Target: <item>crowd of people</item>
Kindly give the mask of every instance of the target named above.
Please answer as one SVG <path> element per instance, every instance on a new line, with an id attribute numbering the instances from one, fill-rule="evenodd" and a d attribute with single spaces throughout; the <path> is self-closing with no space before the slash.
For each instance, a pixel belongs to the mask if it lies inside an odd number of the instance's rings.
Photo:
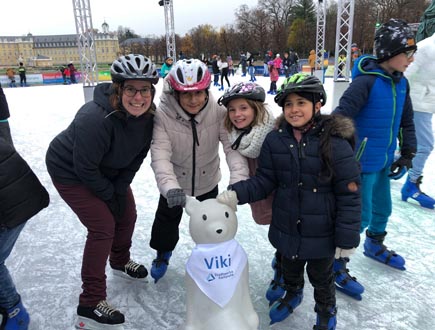
<path id="1" fill-rule="evenodd" d="M 105 268 L 107 260 L 116 275 L 139 281 L 151 276 L 155 283 L 165 276 L 179 239 L 179 226 L 187 196 L 202 200 L 213 198 L 232 205 L 249 203 L 255 223 L 269 226 L 269 241 L 276 251 L 271 258 L 274 275 L 265 291 L 270 307 L 269 314 L 272 324 L 288 318 L 303 300 L 305 269 L 314 291 L 315 330 L 335 330 L 337 321 L 336 289 L 360 300 L 365 288 L 347 269 L 350 258 L 360 244 L 360 233 L 366 233 L 362 249 L 365 255 L 392 268 L 405 270 L 405 258 L 385 245 L 388 221 L 392 211 L 390 180 L 409 174 L 401 193 L 403 200 L 414 199 L 423 207 L 434 209 L 434 200 L 421 191 L 423 166 L 434 145 L 431 120 L 434 105 L 434 88 L 419 70 L 428 70 L 418 52 L 421 46 L 423 57 L 435 52 L 434 31 L 417 44 L 408 23 L 392 18 L 377 29 L 375 37 L 375 55 L 361 55 L 355 61 L 351 83 L 331 115 L 321 114 L 327 98 L 323 83 L 313 75 L 298 72 L 298 54 L 292 50 L 281 56 L 268 51 L 264 60 L 271 83 L 269 92 L 282 113 L 278 118 L 274 117 L 269 105 L 265 104 L 266 90 L 256 83 L 253 53 L 241 54 L 240 65 L 243 75 L 249 74 L 250 79 L 231 86 L 228 77 L 235 70 L 231 55 L 212 56 L 212 73 L 203 59 L 166 59 L 160 74 L 150 58 L 137 54 L 122 55 L 110 67 L 112 83 L 96 85 L 92 100 L 82 106 L 70 124 L 52 140 L 46 154 L 46 166 L 54 187 L 87 231 L 81 267 L 82 290 L 78 298 L 76 327 L 83 329 L 124 324 L 125 315 L 108 301 Z M 0 281 L 0 323 L 3 330 L 27 330 L 30 319 L 5 263 L 25 223 L 49 203 L 47 191 L 14 148 L 8 122 L 9 110 L 5 95 L 0 87 L 0 167 L 5 174 L 0 181 Z M 159 194 L 149 246 L 156 251 L 149 273 L 147 267 L 131 259 L 130 252 L 137 214 L 131 184 L 149 152 Z M 219 149 L 221 144 L 230 172 L 227 190 L 219 193 L 218 185 L 221 180 Z M 223 91 L 224 79 L 228 87 L 217 101 L 210 91 L 211 81 Z M 277 88 L 277 70 L 283 70 L 284 82 Z M 19 197 L 23 207 L 18 211 L 10 199 Z M 162 95 L 156 95 L 156 86 L 162 78 Z M 69 67 L 71 83 L 75 70 Z M 409 81 L 403 74 L 409 68 Z M 158 107 L 153 101 L 160 97 Z M 26 180 L 18 180 L 24 173 Z"/>

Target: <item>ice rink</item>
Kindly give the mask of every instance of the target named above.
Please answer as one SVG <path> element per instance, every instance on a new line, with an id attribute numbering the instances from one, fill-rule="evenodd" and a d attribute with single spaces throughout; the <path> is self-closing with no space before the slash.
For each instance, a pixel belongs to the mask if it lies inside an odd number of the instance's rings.
<path id="1" fill-rule="evenodd" d="M 72 330 L 81 286 L 80 273 L 82 253 L 86 234 L 85 229 L 54 189 L 45 167 L 45 153 L 51 139 L 68 125 L 84 101 L 83 85 L 79 84 L 4 89 L 11 112 L 10 124 L 16 148 L 27 161 L 50 193 L 51 204 L 31 220 L 24 229 L 7 263 L 24 303 L 31 315 L 31 330 Z M 435 212 L 400 200 L 400 190 L 405 178 L 392 182 L 393 212 L 387 230 L 386 245 L 406 258 L 406 271 L 395 270 L 365 257 L 360 247 L 349 264 L 350 271 L 366 288 L 362 301 L 358 301 L 337 292 L 338 318 L 337 330 L 433 330 L 435 326 Z M 184 285 L 185 263 L 194 245 L 188 231 L 188 218 L 184 215 L 180 228 L 180 240 L 171 260 L 166 276 L 156 284 L 152 281 L 145 283 L 132 282 L 112 275 L 111 270 L 107 268 L 108 301 L 126 315 L 125 330 L 167 330 L 178 329 L 185 317 L 185 290 Z M 272 276 L 271 262 L 274 251 L 267 238 L 268 227 L 258 225 L 251 219 L 249 207 L 245 205 L 238 208 L 239 228 L 236 238 L 247 252 L 250 266 L 250 285 L 252 300 L 260 318 L 260 329 L 289 330 L 310 330 L 315 322 L 313 291 L 307 279 L 303 302 L 288 319 L 269 327 L 268 304 L 265 293 Z M 150 233 L 159 195 L 148 156 L 132 184 L 137 204 L 138 219 L 133 239 L 132 258 L 142 263 L 149 269 L 155 252 L 149 246 Z M 435 156 L 433 152 L 425 170 L 423 190 L 431 196 L 435 196 Z M 333 86 L 332 80 L 327 78 L 326 87 L 329 99 L 324 112 L 331 110 Z M 228 169 L 222 156 L 223 179 L 219 190 L 225 189 L 228 183 Z M 267 100 L 277 116 L 281 111 L 268 94 Z M 258 77 L 258 82 L 268 90 L 270 82 L 268 78 Z M 218 98 L 221 94 L 216 87 L 211 87 L 212 93 Z M 232 83 L 249 77 L 230 77 Z M 163 85 L 159 82 L 156 103 Z"/>

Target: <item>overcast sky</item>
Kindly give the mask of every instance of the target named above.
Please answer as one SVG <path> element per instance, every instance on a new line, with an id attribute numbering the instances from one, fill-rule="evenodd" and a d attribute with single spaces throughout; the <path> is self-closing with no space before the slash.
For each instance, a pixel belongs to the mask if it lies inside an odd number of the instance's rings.
<path id="1" fill-rule="evenodd" d="M 0 36 L 19 36 L 31 33 L 35 35 L 71 34 L 76 33 L 72 0 L 27 0 L 18 2 L 1 0 Z M 165 35 L 165 19 L 163 7 L 158 5 L 158 0 L 129 0 L 125 1 L 99 0 L 90 0 L 93 27 L 101 31 L 101 26 L 105 20 L 111 31 L 117 30 L 119 26 L 128 27 L 141 36 L 152 35 Z M 210 24 L 216 28 L 235 22 L 234 11 L 244 3 L 251 8 L 257 5 L 258 0 L 221 0 L 217 1 L 203 0 L 173 0 L 175 33 L 184 36 L 190 29 L 202 24 Z"/>

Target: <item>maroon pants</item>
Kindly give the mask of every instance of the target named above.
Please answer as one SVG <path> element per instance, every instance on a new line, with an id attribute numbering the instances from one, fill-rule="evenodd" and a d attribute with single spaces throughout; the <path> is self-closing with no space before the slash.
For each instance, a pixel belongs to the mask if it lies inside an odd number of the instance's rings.
<path id="1" fill-rule="evenodd" d="M 88 189 L 83 185 L 65 185 L 52 181 L 62 198 L 76 214 L 81 222 L 87 229 L 88 233 L 84 250 L 83 257 L 81 274 L 83 291 L 79 298 L 79 304 L 85 306 L 94 306 L 100 301 L 106 299 L 106 277 L 105 270 L 108 256 L 111 266 L 123 266 L 130 260 L 130 254 L 131 240 L 137 216 L 135 203 L 131 188 L 129 187 L 127 193 L 127 197 L 126 210 L 124 216 L 116 222 L 105 202 L 98 198 Z"/>

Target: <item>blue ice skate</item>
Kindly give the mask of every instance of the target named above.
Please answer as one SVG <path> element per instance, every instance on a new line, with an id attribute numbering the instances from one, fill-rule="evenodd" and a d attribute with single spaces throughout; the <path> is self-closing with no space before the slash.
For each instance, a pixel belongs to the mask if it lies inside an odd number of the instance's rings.
<path id="1" fill-rule="evenodd" d="M 410 181 L 409 175 L 407 179 L 401 190 L 402 200 L 406 201 L 410 198 L 418 202 L 422 208 L 435 209 L 435 199 L 429 196 L 420 190 L 420 186 L 422 182 L 422 176 L 419 177 L 415 183 Z"/>
<path id="2" fill-rule="evenodd" d="M 153 260 L 151 270 L 150 272 L 152 277 L 155 280 L 155 284 L 161 278 L 165 275 L 169 262 L 170 259 L 172 255 L 172 251 L 163 252 L 158 250 L 156 259 Z"/>
<path id="3" fill-rule="evenodd" d="M 280 322 L 287 318 L 301 303 L 303 299 L 303 287 L 294 292 L 286 291 L 284 296 L 273 303 L 271 307 L 269 312 L 269 316 L 271 320 L 270 325 L 271 325 L 277 322 Z"/>
<path id="4" fill-rule="evenodd" d="M 346 264 L 349 262 L 349 258 L 340 258 L 334 260 L 333 268 L 335 277 L 335 285 L 337 290 L 357 300 L 362 300 L 362 294 L 364 291 L 364 287 L 358 282 L 356 278 L 351 276 L 349 273 L 349 269 L 346 268 Z"/>
<path id="5" fill-rule="evenodd" d="M 7 330 L 27 330 L 30 320 L 29 314 L 20 300 L 16 305 L 9 309 L 5 311 L 0 311 L 4 318 L 2 322 L 0 322 L 0 328 Z"/>
<path id="6" fill-rule="evenodd" d="M 316 314 L 317 312 L 317 317 L 316 324 L 313 328 L 313 330 L 335 330 L 336 328 L 337 321 L 336 316 L 337 311 L 336 307 L 332 307 L 327 309 L 323 309 L 319 308 L 316 303 L 315 310 Z"/>
<path id="7" fill-rule="evenodd" d="M 270 305 L 276 301 L 284 295 L 285 291 L 284 287 L 283 286 L 284 283 L 281 268 L 281 263 L 277 261 L 276 257 L 274 257 L 272 261 L 272 268 L 274 271 L 274 276 L 272 280 L 266 293 L 266 298 L 269 302 L 269 306 Z"/>
<path id="8" fill-rule="evenodd" d="M 371 234 L 367 229 L 366 234 L 366 239 L 364 243 L 364 255 L 394 268 L 401 270 L 407 270 L 404 266 L 405 262 L 404 258 L 397 254 L 395 251 L 389 250 L 387 248 L 383 243 L 385 237 L 387 233 L 379 234 L 377 235 Z"/>

